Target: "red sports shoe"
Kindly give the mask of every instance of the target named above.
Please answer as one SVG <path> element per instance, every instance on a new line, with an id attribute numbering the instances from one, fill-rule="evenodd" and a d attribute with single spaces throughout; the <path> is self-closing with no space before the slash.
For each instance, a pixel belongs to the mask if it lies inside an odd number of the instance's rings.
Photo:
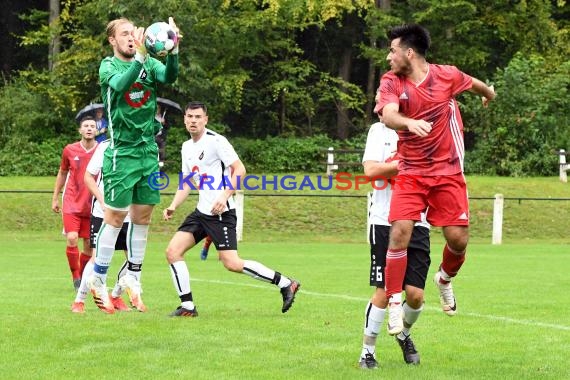
<path id="1" fill-rule="evenodd" d="M 85 306 L 83 302 L 74 302 L 71 307 L 71 311 L 74 313 L 84 313 L 85 311 Z"/>
<path id="2" fill-rule="evenodd" d="M 128 312 L 132 310 L 124 303 L 124 302 L 120 296 L 118 297 L 113 297 L 111 296 L 110 298 L 115 310 L 120 311 Z"/>

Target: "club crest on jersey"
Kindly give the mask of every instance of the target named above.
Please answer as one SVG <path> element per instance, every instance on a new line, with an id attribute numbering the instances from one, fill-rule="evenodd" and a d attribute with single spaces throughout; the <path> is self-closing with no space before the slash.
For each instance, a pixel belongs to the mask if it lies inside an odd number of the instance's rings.
<path id="1" fill-rule="evenodd" d="M 204 151 L 202 151 L 198 159 L 201 160 L 203 159 L 204 155 Z"/>
<path id="2" fill-rule="evenodd" d="M 135 82 L 128 91 L 124 95 L 126 101 L 130 106 L 135 108 L 139 108 L 145 104 L 151 94 L 150 90 L 145 91 L 141 83 Z"/>

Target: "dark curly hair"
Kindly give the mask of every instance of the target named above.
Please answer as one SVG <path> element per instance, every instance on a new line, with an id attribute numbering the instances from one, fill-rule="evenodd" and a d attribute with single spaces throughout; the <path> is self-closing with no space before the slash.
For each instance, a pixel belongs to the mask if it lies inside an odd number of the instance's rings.
<path id="1" fill-rule="evenodd" d="M 390 42 L 395 39 L 400 38 L 400 44 L 406 48 L 411 48 L 423 57 L 425 57 L 430 46 L 431 40 L 429 33 L 425 28 L 417 24 L 404 24 L 406 25 L 397 26 L 391 29 L 387 32 L 387 36 Z"/>

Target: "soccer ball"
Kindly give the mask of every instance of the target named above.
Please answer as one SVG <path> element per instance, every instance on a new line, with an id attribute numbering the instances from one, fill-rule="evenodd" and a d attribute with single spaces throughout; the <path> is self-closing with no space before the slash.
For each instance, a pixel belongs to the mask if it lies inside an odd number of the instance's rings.
<path id="1" fill-rule="evenodd" d="M 177 36 L 175 32 L 167 22 L 156 22 L 149 26 L 146 30 L 145 45 L 148 51 L 152 54 L 161 57 L 165 56 L 173 49 L 177 42 Z"/>

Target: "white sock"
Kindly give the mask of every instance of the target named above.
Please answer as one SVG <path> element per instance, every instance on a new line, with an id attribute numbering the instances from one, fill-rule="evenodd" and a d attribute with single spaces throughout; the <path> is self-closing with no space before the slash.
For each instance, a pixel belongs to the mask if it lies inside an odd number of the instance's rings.
<path id="1" fill-rule="evenodd" d="M 94 262 L 91 260 L 86 263 L 81 279 L 80 287 L 77 292 L 76 297 L 74 302 L 82 302 L 84 303 L 87 296 L 89 292 L 89 289 L 87 285 L 87 280 L 93 273 Z"/>
<path id="2" fill-rule="evenodd" d="M 123 292 L 123 288 L 119 285 L 119 281 L 121 277 L 123 277 L 126 273 L 127 266 L 128 262 L 129 261 L 125 260 L 120 269 L 117 275 L 117 279 L 111 294 L 113 296 L 112 297 L 116 298 L 121 296 Z"/>
<path id="3" fill-rule="evenodd" d="M 452 278 L 451 276 L 450 276 L 440 267 L 439 271 L 441 275 L 441 277 L 444 281 L 451 282 Z"/>
<path id="4" fill-rule="evenodd" d="M 404 319 L 404 327 L 402 331 L 398 336 L 399 339 L 403 340 L 410 335 L 410 330 L 413 325 L 419 317 L 423 309 L 423 305 L 417 309 L 412 308 L 408 303 L 403 303 Z"/>
<path id="5" fill-rule="evenodd" d="M 103 283 L 106 283 L 107 271 L 109 267 L 115 250 L 115 246 L 119 233 L 121 229 L 105 223 L 103 223 L 99 231 L 97 238 L 95 258 L 95 265 L 93 269 L 93 275 L 100 278 Z"/>
<path id="6" fill-rule="evenodd" d="M 179 297 L 185 294 L 189 294 L 191 292 L 190 281 L 190 277 L 188 269 L 185 261 L 181 260 L 170 264 L 170 271 L 174 286 Z"/>
<path id="7" fill-rule="evenodd" d="M 244 260 L 244 265 L 242 273 L 246 274 L 255 279 L 266 282 L 274 284 L 282 288 L 290 285 L 291 281 L 285 276 L 269 268 L 258 262 L 250 260 Z"/>
<path id="8" fill-rule="evenodd" d="M 401 293 L 397 293 L 392 295 L 389 300 L 389 304 L 393 303 L 400 304 L 402 303 L 402 295 Z"/>
<path id="9" fill-rule="evenodd" d="M 128 260 L 130 264 L 127 268 L 127 274 L 132 275 L 140 282 L 141 269 L 145 254 L 146 248 L 149 225 L 144 225 L 129 223 L 127 237 Z"/>
<path id="10" fill-rule="evenodd" d="M 367 353 L 375 355 L 375 349 L 376 339 L 379 332 L 382 324 L 385 317 L 386 309 L 379 308 L 370 302 L 366 306 L 365 312 L 364 331 L 363 344 L 363 348 L 361 354 L 361 358 L 364 358 Z"/>

